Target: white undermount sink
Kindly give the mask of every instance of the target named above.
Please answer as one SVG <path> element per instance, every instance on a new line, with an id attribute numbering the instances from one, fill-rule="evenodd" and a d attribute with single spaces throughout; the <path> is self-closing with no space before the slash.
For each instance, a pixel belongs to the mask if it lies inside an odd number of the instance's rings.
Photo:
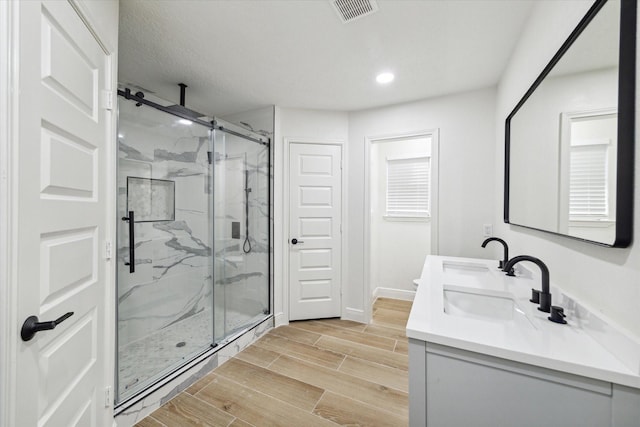
<path id="1" fill-rule="evenodd" d="M 444 285 L 443 290 L 443 307 L 444 311 L 447 315 L 463 317 L 475 319 L 499 321 L 522 321 L 532 327 L 534 327 L 524 312 L 515 301 L 508 293 L 500 293 L 480 290 L 449 285 Z"/>
<path id="2" fill-rule="evenodd" d="M 486 285 L 487 282 L 491 282 L 492 275 L 488 267 L 484 264 L 464 261 L 444 261 L 442 264 L 442 271 L 446 280 L 449 280 L 453 284 L 464 286 L 482 288 Z"/>
<path id="3" fill-rule="evenodd" d="M 442 263 L 443 272 L 446 274 L 467 275 L 477 276 L 479 274 L 488 274 L 489 270 L 486 265 L 480 264 L 479 263 L 463 262 L 446 261 Z"/>

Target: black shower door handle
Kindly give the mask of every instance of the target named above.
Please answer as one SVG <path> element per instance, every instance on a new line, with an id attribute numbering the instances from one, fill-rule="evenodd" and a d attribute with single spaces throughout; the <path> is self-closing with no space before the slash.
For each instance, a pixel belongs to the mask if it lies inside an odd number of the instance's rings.
<path id="1" fill-rule="evenodd" d="M 129 266 L 129 272 L 134 274 L 135 270 L 135 243 L 134 226 L 135 220 L 134 211 L 128 211 L 128 217 L 123 217 L 122 220 L 124 221 L 128 221 L 129 229 L 129 263 L 125 262 L 124 264 Z"/>

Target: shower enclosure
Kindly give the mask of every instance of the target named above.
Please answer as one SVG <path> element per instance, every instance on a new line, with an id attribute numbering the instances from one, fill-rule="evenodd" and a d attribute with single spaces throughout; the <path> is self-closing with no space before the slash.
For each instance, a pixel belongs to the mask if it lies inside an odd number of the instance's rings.
<path id="1" fill-rule="evenodd" d="M 116 405 L 130 400 L 197 357 L 227 342 L 267 317 L 270 312 L 269 259 L 269 139 L 247 137 L 216 124 L 172 114 L 171 107 L 154 108 L 152 102 L 144 103 L 119 97 L 118 154 L 118 197 L 117 332 L 117 383 Z"/>
<path id="2" fill-rule="evenodd" d="M 268 146 L 261 144 L 218 130 L 213 130 L 214 145 L 213 160 L 214 181 L 214 299 L 219 307 L 224 306 L 225 310 L 215 310 L 214 339 L 220 340 L 243 329 L 244 325 L 253 323 L 269 313 L 269 287 L 264 284 L 268 283 L 269 271 L 269 200 L 269 167 Z"/>

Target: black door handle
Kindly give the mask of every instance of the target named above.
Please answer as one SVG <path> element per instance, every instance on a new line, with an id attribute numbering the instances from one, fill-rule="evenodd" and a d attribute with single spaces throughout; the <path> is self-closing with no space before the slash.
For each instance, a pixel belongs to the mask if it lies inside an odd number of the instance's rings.
<path id="1" fill-rule="evenodd" d="M 72 316 L 75 312 L 68 312 L 57 319 L 52 321 L 39 322 L 38 316 L 29 316 L 25 321 L 21 329 L 21 337 L 23 341 L 29 341 L 34 337 L 36 333 L 41 331 L 54 329 L 57 325 Z"/>
<path id="2" fill-rule="evenodd" d="M 295 245 L 299 243 L 301 244 L 305 242 L 303 241 L 301 241 L 295 238 L 293 238 L 292 240 L 291 238 L 291 242 L 294 246 Z"/>
<path id="3" fill-rule="evenodd" d="M 124 264 L 129 266 L 129 272 L 134 274 L 135 270 L 135 243 L 134 226 L 135 220 L 134 215 L 134 211 L 128 211 L 128 217 L 122 217 L 122 221 L 128 221 L 129 225 L 129 263 L 125 262 Z"/>

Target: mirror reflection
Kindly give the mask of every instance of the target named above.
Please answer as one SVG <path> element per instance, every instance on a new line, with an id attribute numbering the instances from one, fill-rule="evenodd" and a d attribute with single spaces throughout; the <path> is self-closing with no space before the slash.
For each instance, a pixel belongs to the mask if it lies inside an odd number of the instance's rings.
<path id="1" fill-rule="evenodd" d="M 618 120 L 618 70 L 620 23 L 620 1 L 609 1 L 605 3 L 544 78 L 514 111 L 507 122 L 509 152 L 508 163 L 508 207 L 505 218 L 507 222 L 605 244 L 612 245 L 616 240 Z"/>

